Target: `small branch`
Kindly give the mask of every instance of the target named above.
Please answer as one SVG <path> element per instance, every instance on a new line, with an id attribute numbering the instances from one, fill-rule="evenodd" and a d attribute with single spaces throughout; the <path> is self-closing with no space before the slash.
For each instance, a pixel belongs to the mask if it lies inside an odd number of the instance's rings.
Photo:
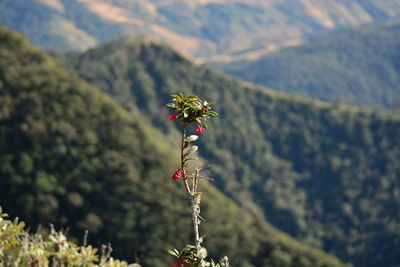
<path id="1" fill-rule="evenodd" d="M 199 170 L 200 169 L 196 168 L 195 173 L 195 177 L 193 179 L 193 192 L 195 193 L 197 192 L 198 182 L 200 177 L 199 176 Z"/>
<path id="2" fill-rule="evenodd" d="M 203 221 L 205 222 L 206 221 L 202 216 L 198 215 L 198 218 Z"/>
<path id="3" fill-rule="evenodd" d="M 196 192 L 195 182 L 196 180 L 194 176 L 192 179 L 192 192 L 196 193 L 194 192 Z"/>

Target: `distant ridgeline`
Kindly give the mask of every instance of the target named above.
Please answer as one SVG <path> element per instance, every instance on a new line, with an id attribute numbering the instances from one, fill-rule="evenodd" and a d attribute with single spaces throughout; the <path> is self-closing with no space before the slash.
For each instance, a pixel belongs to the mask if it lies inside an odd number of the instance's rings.
<path id="1" fill-rule="evenodd" d="M 349 106 L 334 105 L 276 93 L 264 88 L 246 85 L 233 78 L 215 72 L 206 67 L 197 66 L 167 47 L 144 41 L 129 42 L 125 40 L 106 44 L 82 54 L 74 53 L 58 57 L 71 72 L 106 92 L 123 106 L 168 135 L 177 135 L 176 125 L 167 121 L 168 111 L 162 104 L 168 102 L 169 96 L 179 88 L 186 93 L 194 93 L 218 103 L 217 110 L 220 114 L 219 119 L 212 123 L 213 131 L 205 132 L 203 148 L 199 153 L 209 159 L 210 163 L 205 163 L 218 188 L 228 196 L 260 218 L 265 218 L 275 226 L 307 243 L 333 253 L 345 261 L 351 261 L 357 266 L 396 266 L 400 260 L 398 251 L 400 234 L 400 120 L 397 116 Z"/>
<path id="2" fill-rule="evenodd" d="M 147 85 L 140 92 L 143 103 L 139 108 L 141 113 L 136 115 L 128 113 L 109 97 L 69 74 L 52 59 L 32 46 L 20 35 L 0 27 L 0 206 L 12 217 L 18 216 L 34 229 L 40 224 L 46 229 L 50 223 L 69 229 L 69 235 L 78 240 L 83 238 L 85 229 L 89 230 L 88 242 L 97 246 L 108 242 L 112 243 L 114 257 L 126 258 L 130 261 L 138 260 L 142 266 L 165 267 L 172 258 L 162 251 L 167 248 L 181 247 L 193 239 L 186 229 L 191 229 L 190 214 L 183 191 L 177 189 L 179 185 L 168 178 L 178 166 L 178 152 L 165 143 L 164 138 L 158 131 L 145 125 L 151 117 L 143 116 L 147 110 L 152 110 L 149 115 L 167 122 L 166 109 L 154 110 L 153 103 L 163 107 L 167 92 L 154 95 L 155 80 L 143 69 L 137 71 L 126 67 L 137 54 L 133 53 L 125 57 L 129 50 L 118 50 L 116 55 L 92 51 L 115 61 L 111 66 L 105 63 L 98 66 L 106 76 L 98 81 L 107 83 L 109 71 L 127 83 L 119 86 L 123 91 L 131 86 L 127 76 L 138 74 L 142 86 Z M 273 228 L 266 222 L 249 215 L 211 185 L 205 185 L 201 190 L 206 193 L 202 208 L 202 216 L 209 222 L 200 228 L 207 237 L 206 246 L 211 257 L 217 258 L 228 255 L 233 266 L 325 267 L 344 266 L 334 257 L 300 243 Z M 124 46 L 157 54 L 162 51 L 186 64 L 182 58 L 170 50 L 156 46 L 119 44 Z M 164 131 L 172 134 L 172 122 Z M 130 92 L 118 99 L 130 99 Z M 215 171 L 216 178 L 224 182 Z M 227 167 L 217 162 L 219 168 Z M 145 65 L 131 65 L 140 68 Z M 133 73 L 123 73 L 124 69 Z M 88 70 L 95 65 L 89 64 Z M 225 104 L 221 98 L 221 107 Z"/>
<path id="3" fill-rule="evenodd" d="M 237 0 L 224 1 L 208 0 L 126 0 L 122 1 L 100 0 L 1 0 L 0 5 L 0 24 L 26 34 L 33 43 L 47 49 L 55 49 L 59 51 L 82 50 L 100 43 L 123 36 L 139 36 L 144 35 L 176 45 L 179 50 L 196 57 L 206 57 L 216 55 L 235 55 L 246 52 L 259 51 L 268 47 L 286 45 L 333 29 L 359 25 L 367 23 L 385 22 L 400 16 L 400 0 L 354 0 L 350 1 L 338 0 L 321 1 L 313 0 L 292 1 L 288 0 L 253 0 L 249 1 Z"/>
<path id="4" fill-rule="evenodd" d="M 284 49 L 255 60 L 230 62 L 226 63 L 213 63 L 214 66 L 236 77 L 277 90 L 316 98 L 327 101 L 361 105 L 375 108 L 400 109 L 400 23 L 376 26 L 366 26 L 359 28 L 336 31 L 322 37 L 316 38 L 303 45 L 297 47 Z"/>

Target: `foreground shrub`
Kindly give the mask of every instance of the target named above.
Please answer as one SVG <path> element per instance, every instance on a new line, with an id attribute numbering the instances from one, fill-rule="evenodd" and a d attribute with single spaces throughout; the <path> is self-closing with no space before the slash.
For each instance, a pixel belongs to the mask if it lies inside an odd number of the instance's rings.
<path id="1" fill-rule="evenodd" d="M 30 267 L 45 267 L 49 266 L 56 267 L 68 267 L 72 266 L 89 267 L 94 267 L 98 266 L 107 267 L 141 267 L 137 264 L 128 264 L 127 262 L 113 259 L 110 255 L 111 251 L 110 245 L 107 249 L 102 249 L 100 255 L 98 255 L 98 249 L 85 245 L 79 246 L 67 240 L 66 236 L 62 231 L 56 232 L 52 226 L 49 235 L 45 236 L 39 233 L 31 234 L 24 229 L 25 224 L 17 219 L 12 220 L 8 219 L 8 215 L 4 213 L 0 206 L 0 266 L 5 267 L 29 266 Z"/>

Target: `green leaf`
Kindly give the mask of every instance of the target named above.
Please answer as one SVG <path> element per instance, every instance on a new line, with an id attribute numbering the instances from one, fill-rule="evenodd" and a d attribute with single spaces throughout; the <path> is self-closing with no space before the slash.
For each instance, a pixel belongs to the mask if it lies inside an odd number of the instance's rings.
<path id="1" fill-rule="evenodd" d="M 188 136 L 185 140 L 184 147 L 185 149 L 189 144 L 190 142 L 195 141 L 199 138 L 198 137 L 197 135 L 192 135 Z"/>
<path id="2" fill-rule="evenodd" d="M 198 147 L 197 146 L 193 146 L 191 147 L 186 151 L 188 152 L 185 152 L 184 156 L 186 157 L 188 155 L 193 153 L 198 150 Z"/>
<path id="3" fill-rule="evenodd" d="M 184 161 L 185 163 L 192 160 L 194 161 L 199 159 L 195 157 L 190 157 L 192 158 L 185 158 Z"/>
<path id="4" fill-rule="evenodd" d="M 182 101 L 181 97 L 177 95 L 170 95 L 179 102 Z"/>
<path id="5" fill-rule="evenodd" d="M 169 254 L 176 257 L 179 257 L 179 251 L 175 249 L 171 250 L 169 249 L 164 250 Z"/>
<path id="6" fill-rule="evenodd" d="M 189 136 L 184 140 L 188 142 L 196 141 L 198 138 L 198 136 L 197 135 L 191 135 Z"/>
<path id="7" fill-rule="evenodd" d="M 167 105 L 167 106 L 172 108 L 176 108 L 176 104 L 174 103 L 170 103 L 168 104 Z"/>

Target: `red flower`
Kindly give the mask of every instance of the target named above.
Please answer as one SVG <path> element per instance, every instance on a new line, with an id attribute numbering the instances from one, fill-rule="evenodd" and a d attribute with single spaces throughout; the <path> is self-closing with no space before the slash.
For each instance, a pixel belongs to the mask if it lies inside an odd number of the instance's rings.
<path id="1" fill-rule="evenodd" d="M 168 120 L 171 120 L 169 121 L 176 119 L 179 112 L 177 112 L 169 116 Z"/>
<path id="2" fill-rule="evenodd" d="M 180 260 L 182 259 L 178 259 L 174 261 L 169 267 L 183 267 L 184 265 L 184 261 Z"/>
<path id="3" fill-rule="evenodd" d="M 171 178 L 172 180 L 176 181 L 182 176 L 182 172 L 183 170 L 184 169 L 181 168 L 177 169 L 174 173 Z"/>
<path id="4" fill-rule="evenodd" d="M 204 132 L 204 130 L 205 130 L 202 126 L 198 125 L 195 131 L 196 133 L 200 133 L 200 134 Z"/>

